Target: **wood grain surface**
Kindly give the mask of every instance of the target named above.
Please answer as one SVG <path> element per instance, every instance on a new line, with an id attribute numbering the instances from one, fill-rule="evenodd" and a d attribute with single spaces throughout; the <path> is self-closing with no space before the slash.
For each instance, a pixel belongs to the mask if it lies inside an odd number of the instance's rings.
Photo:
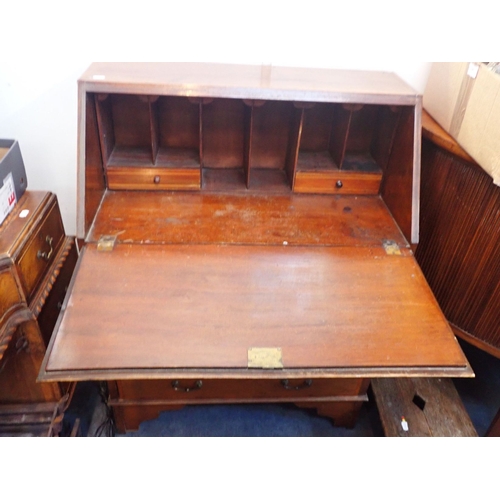
<path id="1" fill-rule="evenodd" d="M 247 352 L 250 347 L 282 347 L 284 368 L 344 369 L 346 373 L 359 376 L 363 368 L 375 368 L 381 373 L 437 373 L 445 367 L 465 374 L 467 363 L 412 256 L 407 251 L 401 256 L 389 256 L 380 248 L 244 246 L 232 245 L 144 245 L 120 244 L 110 253 L 98 252 L 95 245 L 89 243 L 85 248 L 46 368 L 47 372 L 72 371 L 75 379 L 89 377 L 89 372 L 104 370 L 119 375 L 135 369 L 135 376 L 146 375 L 149 369 L 166 370 L 192 368 L 213 368 L 247 372 Z"/>
<path id="2" fill-rule="evenodd" d="M 423 378 L 410 378 L 408 379 L 374 379 L 371 384 L 379 412 L 385 435 L 389 437 L 477 437 L 477 433 L 454 385 L 452 380 L 440 378 L 435 379 Z M 402 425 L 403 418 L 407 425 L 406 431 Z"/>
<path id="3" fill-rule="evenodd" d="M 170 243 L 199 244 L 213 243 L 226 244 L 270 245 L 325 245 L 381 246 L 387 238 L 406 248 L 408 244 L 380 198 L 376 196 L 324 196 L 284 194 L 270 196 L 266 193 L 250 192 L 246 190 L 242 193 L 118 192 L 107 191 L 87 241 L 97 241 L 102 235 L 117 235 L 119 241 L 130 243 Z"/>

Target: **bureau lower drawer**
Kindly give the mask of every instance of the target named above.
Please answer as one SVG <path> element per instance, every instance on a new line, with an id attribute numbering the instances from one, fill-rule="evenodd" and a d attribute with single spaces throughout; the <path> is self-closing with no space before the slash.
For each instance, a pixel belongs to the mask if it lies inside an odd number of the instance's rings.
<path id="1" fill-rule="evenodd" d="M 34 232 L 27 240 L 18 255 L 16 262 L 19 268 L 26 295 L 30 300 L 39 282 L 48 268 L 52 263 L 65 236 L 64 229 L 58 204 L 54 202 L 49 208 L 46 214 Z"/>
<path id="2" fill-rule="evenodd" d="M 117 396 L 119 401 L 149 402 L 160 401 L 177 402 L 185 404 L 191 402 L 232 402 L 265 401 L 293 401 L 307 399 L 353 398 L 365 394 L 364 379 L 302 379 L 250 380 L 205 380 L 201 379 L 187 380 L 178 379 L 172 380 L 155 380 L 139 381 L 129 380 L 116 382 Z"/>

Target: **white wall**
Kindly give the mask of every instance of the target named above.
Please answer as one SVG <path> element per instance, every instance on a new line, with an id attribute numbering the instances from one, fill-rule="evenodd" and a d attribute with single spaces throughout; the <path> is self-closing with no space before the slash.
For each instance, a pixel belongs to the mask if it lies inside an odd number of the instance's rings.
<path id="1" fill-rule="evenodd" d="M 30 2 L 18 0 L 2 10 L 3 25 L 0 34 L 3 55 L 9 54 L 9 61 L 0 64 L 0 138 L 18 138 L 26 167 L 29 189 L 51 190 L 58 195 L 67 232 L 74 235 L 76 228 L 76 165 L 77 103 L 76 80 L 93 60 L 150 60 L 257 63 L 270 62 L 274 65 L 329 67 L 394 71 L 419 91 L 423 91 L 430 67 L 430 63 L 420 62 L 427 56 L 406 15 L 403 22 L 393 17 L 400 2 L 349 2 L 349 6 L 340 7 L 336 2 L 312 0 L 306 2 L 282 1 L 223 2 L 218 0 L 181 2 L 144 0 L 134 3 L 87 0 L 71 11 L 72 2 Z M 383 7 L 390 3 L 392 10 Z"/>

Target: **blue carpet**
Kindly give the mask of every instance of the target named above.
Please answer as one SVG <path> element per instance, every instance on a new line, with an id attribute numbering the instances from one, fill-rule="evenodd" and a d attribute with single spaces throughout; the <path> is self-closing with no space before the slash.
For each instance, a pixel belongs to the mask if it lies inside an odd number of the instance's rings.
<path id="1" fill-rule="evenodd" d="M 216 405 L 188 406 L 180 410 L 161 413 L 159 418 L 152 421 L 143 422 L 137 432 L 129 432 L 125 436 L 136 437 L 169 436 L 190 437 L 285 437 L 300 436 L 304 437 L 353 436 L 374 436 L 373 426 L 370 420 L 370 412 L 368 407 L 364 408 L 354 429 L 347 429 L 334 427 L 330 419 L 317 416 L 314 411 L 300 409 L 291 405 L 267 404 L 253 404 L 251 405 Z"/>
<path id="2" fill-rule="evenodd" d="M 460 344 L 475 374 L 475 378 L 469 379 L 455 379 L 454 382 L 459 393 L 479 436 L 484 436 L 488 430 L 491 423 L 494 417 L 500 408 L 500 359 L 496 358 L 469 344 L 459 339 Z"/>

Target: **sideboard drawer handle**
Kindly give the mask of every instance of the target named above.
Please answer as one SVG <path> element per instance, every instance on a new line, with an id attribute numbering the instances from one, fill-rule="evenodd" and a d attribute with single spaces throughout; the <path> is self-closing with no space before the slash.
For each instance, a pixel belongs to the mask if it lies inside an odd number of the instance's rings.
<path id="1" fill-rule="evenodd" d="M 172 382 L 172 386 L 175 391 L 184 392 L 188 393 L 194 391 L 199 390 L 203 387 L 203 382 L 200 380 L 196 381 L 193 386 L 187 387 L 182 387 L 179 382 L 180 381 L 176 380 Z"/>
<path id="2" fill-rule="evenodd" d="M 286 390 L 300 390 L 305 389 L 311 387 L 313 382 L 312 379 L 307 379 L 301 384 L 293 386 L 290 385 L 288 379 L 285 379 L 281 381 L 281 383 Z"/>
<path id="3" fill-rule="evenodd" d="M 40 249 L 37 253 L 37 257 L 38 259 L 42 259 L 46 261 L 49 261 L 51 257 L 53 252 L 53 248 L 52 244 L 53 242 L 53 238 L 49 236 L 45 237 L 45 241 L 49 246 L 49 251 L 47 252 L 42 252 Z"/>

